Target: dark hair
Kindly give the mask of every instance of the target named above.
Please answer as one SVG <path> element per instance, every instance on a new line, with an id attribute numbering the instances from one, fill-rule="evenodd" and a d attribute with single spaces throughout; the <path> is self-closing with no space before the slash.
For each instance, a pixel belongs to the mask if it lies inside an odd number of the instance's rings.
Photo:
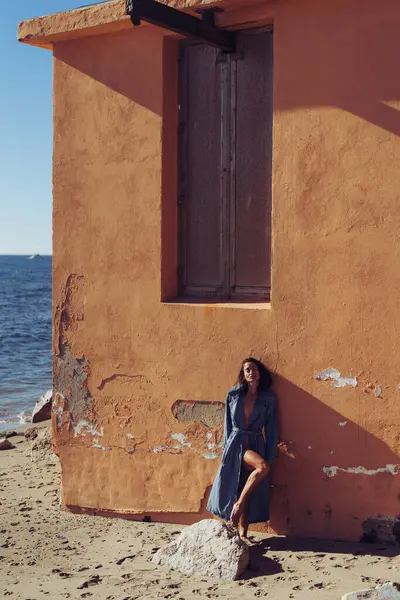
<path id="1" fill-rule="evenodd" d="M 260 377 L 258 385 L 258 390 L 263 391 L 268 391 L 272 384 L 272 375 L 262 362 L 254 358 L 250 357 L 242 361 L 241 367 L 238 378 L 238 384 L 246 394 L 248 390 L 248 385 L 244 377 L 244 367 L 245 363 L 252 363 L 256 365 L 259 371 Z"/>

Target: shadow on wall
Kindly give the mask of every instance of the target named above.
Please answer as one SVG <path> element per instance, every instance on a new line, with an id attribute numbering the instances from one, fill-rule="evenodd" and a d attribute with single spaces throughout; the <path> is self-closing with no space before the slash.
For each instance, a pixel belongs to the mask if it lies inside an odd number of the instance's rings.
<path id="1" fill-rule="evenodd" d="M 276 27 L 275 110 L 289 110 L 301 107 L 324 106 L 338 107 L 396 135 L 400 135 L 400 79 L 393 75 L 398 71 L 400 13 L 397 0 L 385 0 L 385 10 L 378 10 L 375 0 L 356 0 L 350 3 L 345 0 L 337 0 L 328 3 L 317 0 L 304 0 L 297 2 L 285 2 L 278 9 Z M 279 64 L 285 64 L 285 69 L 279 69 Z M 387 105 L 393 100 L 395 107 Z"/>
<path id="2" fill-rule="evenodd" d="M 356 0 L 350 4 L 345 0 L 323 3 L 318 0 L 304 0 L 296 2 L 286 2 L 276 7 L 275 26 L 274 109 L 284 111 L 304 107 L 330 106 L 342 109 L 396 135 L 400 135 L 400 79 L 396 77 L 400 47 L 399 29 L 400 19 L 397 0 L 386 0 L 384 12 L 377 9 L 375 0 Z M 57 58 L 156 114 L 161 115 L 163 111 L 162 86 L 162 36 L 157 28 L 146 27 L 115 34 L 90 37 L 57 44 L 54 53 Z"/>
<path id="3" fill-rule="evenodd" d="M 163 37 L 158 29 L 147 27 L 114 34 L 81 38 L 61 43 L 55 44 L 54 51 L 55 58 L 124 97 L 160 116 L 163 110 L 162 101 L 162 80 L 163 58 Z M 105 117 L 106 123 L 109 118 L 108 111 L 118 108 L 115 101 L 114 106 L 108 101 L 104 101 L 98 88 L 94 94 L 89 81 L 82 78 L 74 80 L 73 86 L 82 85 L 87 94 L 87 101 L 93 103 L 94 118 L 101 119 L 102 110 L 106 111 Z M 68 89 L 68 80 L 66 82 L 64 102 L 67 102 L 72 90 Z M 121 112 L 121 127 L 125 127 L 128 123 Z M 81 101 L 85 102 L 85 97 L 81 95 Z M 83 129 L 86 124 L 82 123 Z"/>
<path id="4" fill-rule="evenodd" d="M 279 402 L 281 450 L 272 476 L 273 482 L 271 502 L 271 526 L 277 533 L 287 535 L 293 534 L 338 539 L 360 539 L 363 534 L 363 523 L 366 519 L 380 515 L 395 517 L 400 511 L 400 457 L 382 441 L 358 425 L 280 375 L 274 375 L 274 386 Z M 354 393 L 354 403 L 356 403 L 358 390 L 332 389 L 332 396 Z M 320 384 L 324 386 L 332 385 L 327 381 Z"/>

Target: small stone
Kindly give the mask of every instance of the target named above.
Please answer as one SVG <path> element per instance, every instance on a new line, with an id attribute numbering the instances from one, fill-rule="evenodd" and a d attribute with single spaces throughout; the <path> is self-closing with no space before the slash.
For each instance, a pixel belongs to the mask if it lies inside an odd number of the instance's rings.
<path id="1" fill-rule="evenodd" d="M 152 562 L 175 569 L 189 575 L 201 575 L 213 578 L 236 580 L 247 568 L 249 561 L 249 550 L 247 545 L 241 541 L 238 534 L 230 529 L 224 524 L 212 519 L 207 519 L 185 528 L 179 536 L 170 543 L 158 550 L 152 558 Z"/>
<path id="2" fill-rule="evenodd" d="M 125 561 L 126 560 L 130 559 L 134 559 L 136 555 L 127 555 L 116 561 L 116 564 L 119 565 L 123 564 Z"/>
<path id="3" fill-rule="evenodd" d="M 0 450 L 4 450 L 13 449 L 16 447 L 6 438 L 0 438 Z"/>
<path id="4" fill-rule="evenodd" d="M 79 586 L 78 587 L 77 589 L 84 589 L 90 586 L 96 585 L 100 583 L 102 580 L 99 575 L 92 575 L 89 579 Z"/>
<path id="5" fill-rule="evenodd" d="M 33 440 L 37 437 L 38 433 L 38 429 L 35 427 L 31 428 L 30 428 L 25 431 L 24 435 L 27 440 Z"/>
<path id="6" fill-rule="evenodd" d="M 1 437 L 8 438 L 17 436 L 22 434 L 19 434 L 15 431 L 5 431 L 1 433 Z"/>

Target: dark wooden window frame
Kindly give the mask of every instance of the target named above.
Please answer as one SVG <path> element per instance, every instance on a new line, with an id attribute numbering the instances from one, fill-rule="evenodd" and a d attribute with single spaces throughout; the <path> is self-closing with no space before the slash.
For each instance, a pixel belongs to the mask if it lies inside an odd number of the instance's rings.
<path id="1" fill-rule="evenodd" d="M 236 146 L 236 116 L 237 84 L 236 77 L 237 61 L 242 59 L 241 41 L 238 35 L 237 49 L 234 55 L 218 50 L 218 60 L 221 65 L 221 75 L 223 79 L 221 104 L 224 116 L 221 120 L 221 149 L 220 182 L 221 196 L 219 200 L 223 214 L 229 217 L 221 219 L 221 237 L 222 255 L 227 258 L 223 266 L 224 271 L 223 282 L 221 286 L 189 285 L 186 280 L 185 259 L 188 240 L 185 216 L 185 203 L 186 199 L 185 178 L 181 176 L 186 172 L 187 155 L 186 136 L 186 111 L 187 103 L 182 99 L 187 87 L 187 66 L 184 49 L 186 45 L 201 44 L 197 41 L 184 40 L 180 42 L 179 63 L 179 131 L 178 175 L 178 255 L 179 259 L 178 274 L 178 297 L 187 297 L 193 300 L 212 299 L 219 301 L 270 301 L 270 285 L 261 287 L 233 286 L 235 280 L 236 258 L 235 244 L 236 230 L 236 173 L 234 165 L 236 160 L 235 152 Z M 255 35 L 266 33 L 274 34 L 271 26 L 240 32 L 249 35 Z M 271 275 L 271 262 L 264 267 L 268 271 L 269 283 Z M 269 234 L 271 239 L 271 211 L 270 209 L 269 226 Z M 272 166 L 272 135 L 270 161 Z M 271 94 L 272 92 L 272 64 L 271 66 Z M 272 172 L 270 178 L 270 186 L 272 189 Z M 272 128 L 272 112 L 271 114 L 271 130 Z"/>

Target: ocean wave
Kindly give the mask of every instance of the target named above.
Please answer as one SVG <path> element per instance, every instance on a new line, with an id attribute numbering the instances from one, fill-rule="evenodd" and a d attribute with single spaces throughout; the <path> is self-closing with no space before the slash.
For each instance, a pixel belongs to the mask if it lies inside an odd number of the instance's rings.
<path id="1" fill-rule="evenodd" d="M 24 424 L 32 422 L 32 418 L 33 406 L 32 409 L 25 409 L 18 411 L 20 412 L 15 411 L 11 411 L 6 413 L 0 413 L 0 425 L 6 425 L 12 423 L 17 424 Z"/>
<path id="2" fill-rule="evenodd" d="M 32 411 L 25 410 L 18 414 L 19 423 L 20 422 L 21 424 L 30 423 L 32 422 Z"/>

